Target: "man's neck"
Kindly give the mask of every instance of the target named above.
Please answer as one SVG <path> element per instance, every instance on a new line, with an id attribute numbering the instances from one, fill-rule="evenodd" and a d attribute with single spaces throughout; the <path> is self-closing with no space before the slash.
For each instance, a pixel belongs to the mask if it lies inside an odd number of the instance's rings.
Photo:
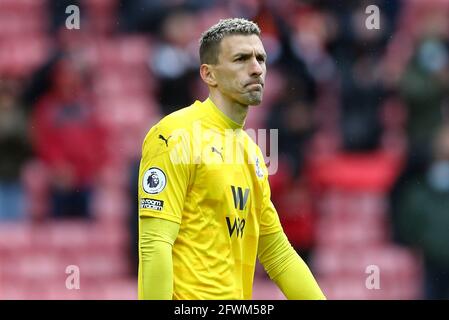
<path id="1" fill-rule="evenodd" d="M 248 105 L 243 105 L 234 101 L 230 101 L 220 94 L 215 94 L 212 92 L 210 92 L 209 97 L 214 104 L 228 117 L 235 122 L 242 125 L 244 124 L 248 111 Z"/>

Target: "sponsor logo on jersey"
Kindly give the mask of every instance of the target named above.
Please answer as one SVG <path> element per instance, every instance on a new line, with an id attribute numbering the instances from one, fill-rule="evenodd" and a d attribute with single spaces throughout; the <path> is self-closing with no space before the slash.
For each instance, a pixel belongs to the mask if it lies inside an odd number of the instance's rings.
<path id="1" fill-rule="evenodd" d="M 231 185 L 235 209 L 242 210 L 244 210 L 249 196 L 249 190 L 247 187 L 243 193 L 243 188 L 239 187 L 236 187 Z"/>
<path id="2" fill-rule="evenodd" d="M 246 207 L 248 200 L 250 191 L 249 187 L 244 189 L 242 187 L 238 187 L 231 185 L 231 188 L 234 202 L 234 206 L 236 210 L 243 211 Z M 226 217 L 226 221 L 230 237 L 235 233 L 237 238 L 239 237 L 242 238 L 246 221 L 244 218 L 236 217 L 232 218 L 230 217 Z"/>
<path id="3" fill-rule="evenodd" d="M 159 200 L 148 198 L 142 198 L 140 204 L 140 208 L 143 209 L 151 209 L 155 210 L 160 211 L 163 209 L 164 202 L 163 200 Z"/>
<path id="4" fill-rule="evenodd" d="M 260 165 L 260 161 L 258 157 L 256 157 L 255 164 L 255 170 L 257 177 L 262 178 L 264 177 L 264 174 L 262 169 Z"/>
<path id="5" fill-rule="evenodd" d="M 234 218 L 232 225 L 230 217 L 226 217 L 226 220 L 229 233 L 229 234 L 231 238 L 235 230 L 237 238 L 240 236 L 242 238 L 245 225 L 246 222 L 245 219 L 241 219 L 238 217 Z"/>
<path id="6" fill-rule="evenodd" d="M 143 183 L 143 188 L 146 193 L 153 194 L 157 194 L 159 193 L 165 188 L 167 181 L 165 173 L 160 169 L 156 167 L 152 167 L 145 172 L 142 183 Z"/>
<path id="7" fill-rule="evenodd" d="M 212 146 L 211 149 L 211 151 L 217 153 L 221 158 L 223 162 L 224 160 L 222 152 L 219 151 L 216 147 Z"/>
<path id="8" fill-rule="evenodd" d="M 164 141 L 167 147 L 168 147 L 168 140 L 173 136 L 169 136 L 166 138 L 161 134 L 159 134 L 158 138 Z"/>

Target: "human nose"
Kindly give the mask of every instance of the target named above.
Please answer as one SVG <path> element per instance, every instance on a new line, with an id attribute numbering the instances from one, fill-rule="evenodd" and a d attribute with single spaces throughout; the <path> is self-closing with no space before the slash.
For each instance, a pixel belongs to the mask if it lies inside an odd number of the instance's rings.
<path id="1" fill-rule="evenodd" d="M 250 76 L 253 77 L 258 77 L 262 75 L 264 71 L 264 69 L 262 65 L 263 64 L 259 62 L 256 57 L 253 57 L 250 61 Z"/>

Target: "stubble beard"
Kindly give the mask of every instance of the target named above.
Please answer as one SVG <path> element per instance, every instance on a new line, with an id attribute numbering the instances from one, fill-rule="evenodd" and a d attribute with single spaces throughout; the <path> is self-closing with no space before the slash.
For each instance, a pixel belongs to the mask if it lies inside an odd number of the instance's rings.
<path id="1" fill-rule="evenodd" d="M 253 105 L 253 106 L 261 104 L 263 96 L 263 92 L 261 91 L 256 91 L 254 92 L 249 92 L 245 97 L 248 103 L 248 105 Z"/>

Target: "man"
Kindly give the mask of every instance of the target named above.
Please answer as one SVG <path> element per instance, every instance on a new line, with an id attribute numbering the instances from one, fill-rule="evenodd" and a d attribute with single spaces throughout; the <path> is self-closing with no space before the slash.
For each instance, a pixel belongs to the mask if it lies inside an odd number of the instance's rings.
<path id="1" fill-rule="evenodd" d="M 168 115 L 152 128 L 144 139 L 139 178 L 139 299 L 251 299 L 256 260 L 257 256 L 270 277 L 279 287 L 288 299 L 325 299 L 312 274 L 303 261 L 292 248 L 281 227 L 277 213 L 271 202 L 267 171 L 261 151 L 242 129 L 250 105 L 261 104 L 266 72 L 266 54 L 260 38 L 260 31 L 257 25 L 244 19 L 226 19 L 213 26 L 203 34 L 200 42 L 201 78 L 209 87 L 209 98 L 202 102 L 197 101 L 192 105 Z"/>
<path id="2" fill-rule="evenodd" d="M 449 299 L 449 253 L 446 249 L 449 245 L 449 217 L 447 209 L 449 205 L 449 124 L 444 124 L 436 128 L 436 132 L 429 144 L 432 150 L 431 159 L 424 169 L 403 175 L 396 188 L 396 198 L 393 204 L 395 209 L 394 220 L 397 238 L 401 243 L 409 246 L 422 254 L 423 270 L 423 298 L 432 300 L 439 299 Z"/>

